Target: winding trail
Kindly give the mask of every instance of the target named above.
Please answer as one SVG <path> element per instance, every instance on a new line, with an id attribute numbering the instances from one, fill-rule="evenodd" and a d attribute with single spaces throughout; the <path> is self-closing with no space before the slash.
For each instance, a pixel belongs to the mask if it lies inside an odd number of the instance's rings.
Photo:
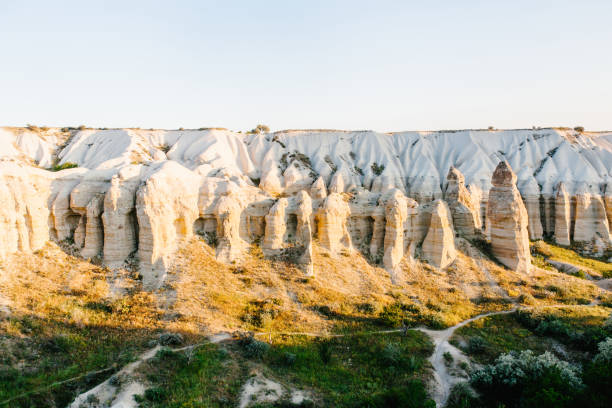
<path id="1" fill-rule="evenodd" d="M 127 365 L 110 378 L 91 389 L 77 396 L 69 407 L 72 408 L 107 406 L 111 408 L 134 408 L 139 405 L 134 398 L 136 395 L 140 395 L 144 393 L 146 389 L 145 385 L 138 381 L 131 379 L 131 376 L 142 363 L 154 357 L 161 348 L 160 344 L 142 353 L 137 360 Z M 222 332 L 209 337 L 209 343 L 217 343 L 232 338 L 229 333 Z M 176 352 L 190 350 L 207 343 L 199 343 L 179 348 L 171 349 Z M 113 382 L 112 378 L 122 378 L 126 380 L 117 383 Z"/>
<path id="2" fill-rule="evenodd" d="M 443 330 L 433 330 L 425 328 L 415 328 L 428 335 L 434 344 L 434 350 L 429 360 L 433 368 L 433 375 L 436 382 L 436 386 L 433 391 L 432 397 L 438 407 L 444 406 L 454 385 L 462 381 L 461 377 L 452 374 L 445 362 L 444 355 L 447 352 L 451 354 L 454 361 L 463 361 L 468 362 L 468 357 L 464 355 L 462 351 L 448 342 L 457 329 L 482 318 L 495 315 L 506 314 L 512 313 L 517 310 L 517 306 L 515 308 L 508 310 L 481 314 L 461 322 L 453 326 Z"/>

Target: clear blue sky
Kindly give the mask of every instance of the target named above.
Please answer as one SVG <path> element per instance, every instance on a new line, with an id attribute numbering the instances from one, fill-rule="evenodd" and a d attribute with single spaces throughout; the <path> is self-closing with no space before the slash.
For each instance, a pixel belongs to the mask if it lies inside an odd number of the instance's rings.
<path id="1" fill-rule="evenodd" d="M 493 126 L 503 128 L 560 125 L 582 125 L 589 129 L 612 129 L 612 1 L 517 0 L 381 1 L 335 0 L 167 1 L 60 1 L 0 0 L 0 125 L 86 125 L 100 127 L 159 127 L 163 128 L 221 126 L 243 131 L 263 122 L 275 130 L 287 128 L 322 128 L 400 130 L 466 128 Z"/>

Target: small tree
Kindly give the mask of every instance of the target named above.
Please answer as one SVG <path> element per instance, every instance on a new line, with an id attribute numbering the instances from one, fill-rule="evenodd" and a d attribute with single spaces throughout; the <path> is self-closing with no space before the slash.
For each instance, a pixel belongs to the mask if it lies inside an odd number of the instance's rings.
<path id="1" fill-rule="evenodd" d="M 576 132 L 583 133 L 584 131 L 585 130 L 583 126 L 576 126 L 578 127 L 574 127 L 574 129 Z"/>
<path id="2" fill-rule="evenodd" d="M 247 133 L 256 133 L 254 134 L 266 133 L 270 131 L 270 129 L 267 125 L 259 124 L 254 128 Z"/>

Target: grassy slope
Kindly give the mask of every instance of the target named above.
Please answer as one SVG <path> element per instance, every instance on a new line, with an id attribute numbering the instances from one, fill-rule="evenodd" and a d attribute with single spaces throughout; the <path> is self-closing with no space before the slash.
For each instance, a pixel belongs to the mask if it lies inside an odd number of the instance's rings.
<path id="1" fill-rule="evenodd" d="M 572 249 L 559 246 L 543 241 L 536 241 L 531 244 L 531 248 L 534 255 L 534 263 L 543 268 L 551 268 L 551 266 L 545 263 L 545 259 L 549 259 L 572 264 L 577 266 L 583 268 L 595 277 L 612 278 L 612 264 L 603 260 L 588 257 L 581 255 Z"/>
<path id="2" fill-rule="evenodd" d="M 392 387 L 417 385 L 423 379 L 425 360 L 432 350 L 432 345 L 428 338 L 420 332 L 409 331 L 407 335 L 394 334 L 383 336 L 352 336 L 321 341 L 302 336 L 288 338 L 274 337 L 272 346 L 261 356 L 248 356 L 235 341 L 218 346 L 208 344 L 200 348 L 188 357 L 180 353 L 162 353 L 140 370 L 154 387 L 141 400 L 141 407 L 168 407 L 201 406 L 214 407 L 235 406 L 238 390 L 247 378 L 258 374 L 277 380 L 287 388 L 304 390 L 314 396 L 317 406 L 347 407 L 369 402 L 373 395 L 385 393 Z M 330 359 L 324 359 L 320 350 L 323 343 L 329 345 Z"/>
<path id="3" fill-rule="evenodd" d="M 457 330 L 451 341 L 479 363 L 491 363 L 499 354 L 515 351 L 530 349 L 540 353 L 551 350 L 559 352 L 558 342 L 565 339 L 556 338 L 545 333 L 540 333 L 532 327 L 525 326 L 514 312 L 513 314 L 490 316 L 476 321 Z M 535 319 L 548 318 L 556 318 L 566 324 L 574 330 L 579 332 L 594 327 L 601 327 L 611 313 L 612 309 L 603 307 L 568 306 L 557 308 L 537 308 L 528 312 Z M 484 340 L 484 347 L 480 350 L 473 350 L 470 346 L 470 340 L 477 337 Z M 570 343 L 566 348 L 570 351 L 574 348 Z M 563 353 L 560 357 L 567 358 Z"/>
<path id="4" fill-rule="evenodd" d="M 461 253 L 456 263 L 446 271 L 438 271 L 423 263 L 403 264 L 400 284 L 392 284 L 386 271 L 370 264 L 358 253 L 332 258 L 325 250 L 315 247 L 315 278 L 304 278 L 303 273 L 292 264 L 264 259 L 258 247 L 252 247 L 240 265 L 225 265 L 215 261 L 213 249 L 195 238 L 183 246 L 167 285 L 156 293 L 142 293 L 137 290 L 140 283 L 125 272 L 119 284 L 112 272 L 67 255 L 52 243 L 35 255 L 17 255 L 3 266 L 1 290 L 11 302 L 12 316 L 0 322 L 0 400 L 96 369 L 122 365 L 162 331 L 182 332 L 188 343 L 201 341 L 203 335 L 221 330 L 294 331 L 353 333 L 381 329 L 381 322 L 399 322 L 407 316 L 384 312 L 404 313 L 402 307 L 408 308 L 415 323 L 444 327 L 486 311 L 510 307 L 482 268 L 512 297 L 543 305 L 561 301 L 570 304 L 590 302 L 600 291 L 588 281 L 540 269 L 530 276 L 515 274 L 486 259 L 476 260 Z M 415 334 L 407 340 L 394 335 L 348 338 L 332 345 L 334 357 L 328 365 L 321 363 L 317 343 L 310 338 L 273 336 L 275 346 L 259 361 L 245 359 L 241 351 L 228 348 L 229 356 L 218 357 L 216 346 L 198 350 L 185 365 L 169 367 L 165 375 L 147 380 L 169 390 L 168 405 L 195 406 L 207 395 L 211 398 L 205 405 L 235 404 L 237 389 L 253 371 L 311 390 L 319 400 L 342 405 L 342 393 L 355 396 L 368 392 L 382 392 L 397 384 L 406 384 L 409 379 L 427 377 L 427 364 L 414 371 L 404 366 L 391 372 L 380 363 L 380 351 L 390 342 L 399 341 L 403 353 L 414 355 L 418 366 L 427 354 L 423 340 Z M 21 400 L 11 406 L 62 406 L 77 393 L 111 374 L 104 373 L 99 376 L 71 382 Z M 277 362 L 286 351 L 297 355 L 296 364 L 289 368 Z"/>

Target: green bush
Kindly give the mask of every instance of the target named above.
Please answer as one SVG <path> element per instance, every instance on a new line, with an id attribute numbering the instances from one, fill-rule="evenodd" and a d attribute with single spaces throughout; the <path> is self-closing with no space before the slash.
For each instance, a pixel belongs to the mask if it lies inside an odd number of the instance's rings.
<path id="1" fill-rule="evenodd" d="M 421 321 L 421 315 L 420 310 L 416 305 L 410 304 L 406 304 L 399 302 L 398 302 L 385 306 L 379 315 L 379 320 L 383 325 L 395 328 L 405 325 L 409 327 L 413 327 Z"/>
<path id="2" fill-rule="evenodd" d="M 446 406 L 446 408 L 474 408 L 478 406 L 477 398 L 473 391 L 468 384 L 463 382 L 461 383 L 455 384 L 451 390 Z"/>
<path id="3" fill-rule="evenodd" d="M 513 352 L 499 356 L 495 362 L 473 372 L 470 377 L 471 383 L 481 394 L 486 406 L 498 406 L 502 404 L 509 407 L 572 407 L 584 388 L 578 367 L 559 359 L 549 352 L 536 356 L 530 349 L 519 353 Z"/>
<path id="4" fill-rule="evenodd" d="M 471 354 L 476 354 L 483 353 L 486 349 L 488 345 L 487 344 L 486 340 L 481 337 L 477 336 L 475 336 L 468 339 L 468 352 Z"/>
<path id="5" fill-rule="evenodd" d="M 71 162 L 64 162 L 66 163 L 56 165 L 52 167 L 51 171 L 60 171 L 66 169 L 73 168 L 77 168 L 78 166 L 78 164 Z"/>
<path id="6" fill-rule="evenodd" d="M 402 359 L 402 351 L 399 345 L 394 343 L 388 343 L 383 349 L 380 357 L 383 364 L 389 366 L 398 366 Z"/>
<path id="7" fill-rule="evenodd" d="M 245 345 L 243 350 L 244 354 L 247 358 L 258 359 L 263 358 L 270 348 L 270 345 L 267 343 L 253 339 L 249 343 Z"/>
<path id="8" fill-rule="evenodd" d="M 380 176 L 383 172 L 385 168 L 384 164 L 379 164 L 375 162 L 371 165 L 371 168 L 374 174 L 378 176 Z"/>
<path id="9" fill-rule="evenodd" d="M 317 349 L 319 356 L 324 364 L 328 364 L 331 362 L 333 354 L 332 345 L 330 341 L 328 340 L 319 340 L 317 343 Z"/>
<path id="10" fill-rule="evenodd" d="M 394 387 L 387 391 L 376 393 L 362 400 L 356 401 L 352 404 L 352 407 L 359 408 L 436 408 L 435 402 L 429 398 L 424 385 L 421 380 L 412 380 L 406 386 L 400 387 Z"/>
<path id="11" fill-rule="evenodd" d="M 163 388 L 159 387 L 155 387 L 153 388 L 147 389 L 144 394 L 145 399 L 152 402 L 160 402 L 164 401 L 167 397 L 166 392 Z"/>

